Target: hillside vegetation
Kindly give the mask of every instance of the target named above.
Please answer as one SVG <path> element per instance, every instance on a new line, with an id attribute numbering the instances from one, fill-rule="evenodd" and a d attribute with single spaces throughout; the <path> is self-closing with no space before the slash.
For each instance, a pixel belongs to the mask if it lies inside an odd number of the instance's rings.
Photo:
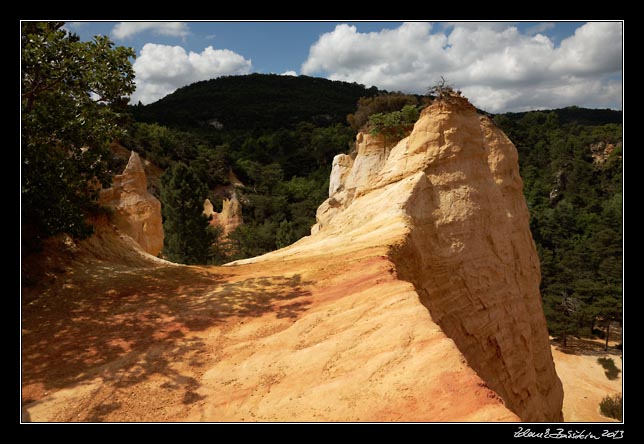
<path id="1" fill-rule="evenodd" d="M 271 74 L 251 74 L 242 76 L 227 76 L 199 82 L 180 88 L 173 93 L 152 104 L 133 107 L 133 113 L 137 121 L 148 122 L 155 122 L 173 127 L 222 129 L 226 131 L 239 130 L 245 133 L 254 130 L 272 130 L 295 127 L 299 122 L 308 122 L 320 127 L 340 123 L 344 124 L 346 115 L 354 111 L 356 103 L 360 97 L 378 94 L 378 89 L 374 87 L 367 89 L 362 85 L 305 76 L 294 77 Z"/>
<path id="2" fill-rule="evenodd" d="M 622 124 L 620 111 L 567 108 L 561 110 L 534 112 L 519 114 L 498 115 L 495 120 L 517 147 L 521 173 L 524 183 L 524 192 L 531 216 L 531 230 L 540 257 L 542 277 L 541 289 L 545 311 L 551 333 L 566 342 L 566 335 L 590 335 L 595 333 L 605 338 L 607 347 L 610 322 L 622 320 Z"/>

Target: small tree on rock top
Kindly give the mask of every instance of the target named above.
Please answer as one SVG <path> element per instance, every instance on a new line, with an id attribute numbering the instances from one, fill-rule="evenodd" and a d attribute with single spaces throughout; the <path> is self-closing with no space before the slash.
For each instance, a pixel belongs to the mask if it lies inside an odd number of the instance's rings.
<path id="1" fill-rule="evenodd" d="M 452 85 L 448 84 L 445 78 L 442 75 L 440 79 L 435 85 L 429 87 L 427 91 L 428 95 L 435 97 L 440 100 L 445 100 L 454 97 L 460 97 L 461 95 L 460 91 L 455 91 Z"/>

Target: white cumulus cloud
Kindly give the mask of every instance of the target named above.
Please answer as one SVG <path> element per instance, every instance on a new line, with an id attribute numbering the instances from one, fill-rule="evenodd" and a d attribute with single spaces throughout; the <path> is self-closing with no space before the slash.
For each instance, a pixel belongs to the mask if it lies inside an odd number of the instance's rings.
<path id="1" fill-rule="evenodd" d="M 559 46 L 540 32 L 551 28 L 550 23 L 532 27 L 522 34 L 514 24 L 500 23 L 451 23 L 446 26 L 434 27 L 431 23 L 413 22 L 403 24 L 395 29 L 385 29 L 379 32 L 360 33 L 355 26 L 339 25 L 331 32 L 323 34 L 310 48 L 308 59 L 303 63 L 301 72 L 306 75 L 323 75 L 334 80 L 353 81 L 386 89 L 422 93 L 442 75 L 457 87 L 478 106 L 491 112 L 512 111 L 575 105 L 593 107 L 621 107 L 622 24 L 618 22 L 589 22 L 578 28 L 574 34 L 561 42 Z"/>
<path id="2" fill-rule="evenodd" d="M 248 74 L 252 67 L 252 61 L 232 51 L 225 49 L 215 49 L 211 46 L 206 47 L 201 53 L 188 52 L 182 47 L 147 43 L 142 48 L 140 54 L 133 65 L 135 71 L 137 88 L 131 100 L 134 104 L 140 101 L 145 104 L 155 101 L 174 91 L 180 87 L 201 80 L 205 80 L 225 75 Z"/>
<path id="3" fill-rule="evenodd" d="M 614 72 L 621 69 L 622 57 L 622 30 L 621 23 L 607 22 L 593 22 L 578 28 L 572 36 L 562 41 L 557 53 L 557 58 L 553 62 L 552 68 L 563 74 L 572 74 L 584 76 L 605 72 Z"/>
<path id="4" fill-rule="evenodd" d="M 136 34 L 148 31 L 158 35 L 181 37 L 186 37 L 190 32 L 187 24 L 183 22 L 118 22 L 113 28 L 111 33 L 114 38 L 119 40 L 126 39 L 135 35 Z"/>
<path id="5" fill-rule="evenodd" d="M 284 72 L 280 75 L 287 76 L 296 76 L 298 75 L 296 71 L 293 70 L 289 70 Z"/>

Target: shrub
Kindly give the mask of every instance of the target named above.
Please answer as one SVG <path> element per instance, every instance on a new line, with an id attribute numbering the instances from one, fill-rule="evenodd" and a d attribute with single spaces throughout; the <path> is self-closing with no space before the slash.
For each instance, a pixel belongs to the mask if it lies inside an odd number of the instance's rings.
<path id="1" fill-rule="evenodd" d="M 401 110 L 388 113 L 379 113 L 370 115 L 368 120 L 371 134 L 375 135 L 382 134 L 388 139 L 399 140 L 410 131 L 419 116 L 419 112 L 418 107 L 411 105 L 406 105 Z"/>
<path id="2" fill-rule="evenodd" d="M 602 415 L 622 421 L 622 395 L 621 393 L 613 396 L 614 397 L 608 396 L 604 397 L 600 403 L 600 410 Z"/>
<path id="3" fill-rule="evenodd" d="M 356 112 L 347 116 L 347 121 L 354 130 L 359 131 L 363 129 L 363 126 L 367 124 L 371 115 L 376 114 L 384 114 L 401 110 L 406 106 L 412 106 L 416 107 L 419 103 L 418 98 L 416 96 L 399 93 L 389 93 L 371 97 L 362 97 L 358 102 Z"/>
<path id="4" fill-rule="evenodd" d="M 597 360 L 600 365 L 605 369 L 605 373 L 608 379 L 613 380 L 617 378 L 620 371 L 616 366 L 612 358 L 608 358 L 602 357 Z"/>

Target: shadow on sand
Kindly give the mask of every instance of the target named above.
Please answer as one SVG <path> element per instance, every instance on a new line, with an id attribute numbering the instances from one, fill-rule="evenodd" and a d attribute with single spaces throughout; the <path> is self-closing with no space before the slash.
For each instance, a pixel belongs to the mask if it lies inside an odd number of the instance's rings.
<path id="1" fill-rule="evenodd" d="M 272 312 L 279 318 L 295 318 L 311 304 L 306 298 L 310 296 L 300 276 L 273 276 L 225 282 L 223 276 L 206 268 L 190 267 L 165 267 L 115 270 L 106 265 L 76 272 L 58 291 L 23 306 L 22 365 L 23 405 L 36 401 L 23 391 L 28 384 L 46 390 L 54 390 L 99 377 L 117 389 L 140 383 L 153 375 L 162 375 L 166 381 L 161 387 L 168 390 L 183 390 L 183 404 L 190 404 L 202 399 L 195 391 L 200 386 L 196 380 L 173 369 L 171 363 L 179 360 L 197 366 L 202 364 L 205 345 L 201 339 L 190 333 L 207 329 L 232 317 L 257 317 Z M 89 421 L 100 421 L 121 406 L 117 402 L 107 399 L 89 413 Z"/>

